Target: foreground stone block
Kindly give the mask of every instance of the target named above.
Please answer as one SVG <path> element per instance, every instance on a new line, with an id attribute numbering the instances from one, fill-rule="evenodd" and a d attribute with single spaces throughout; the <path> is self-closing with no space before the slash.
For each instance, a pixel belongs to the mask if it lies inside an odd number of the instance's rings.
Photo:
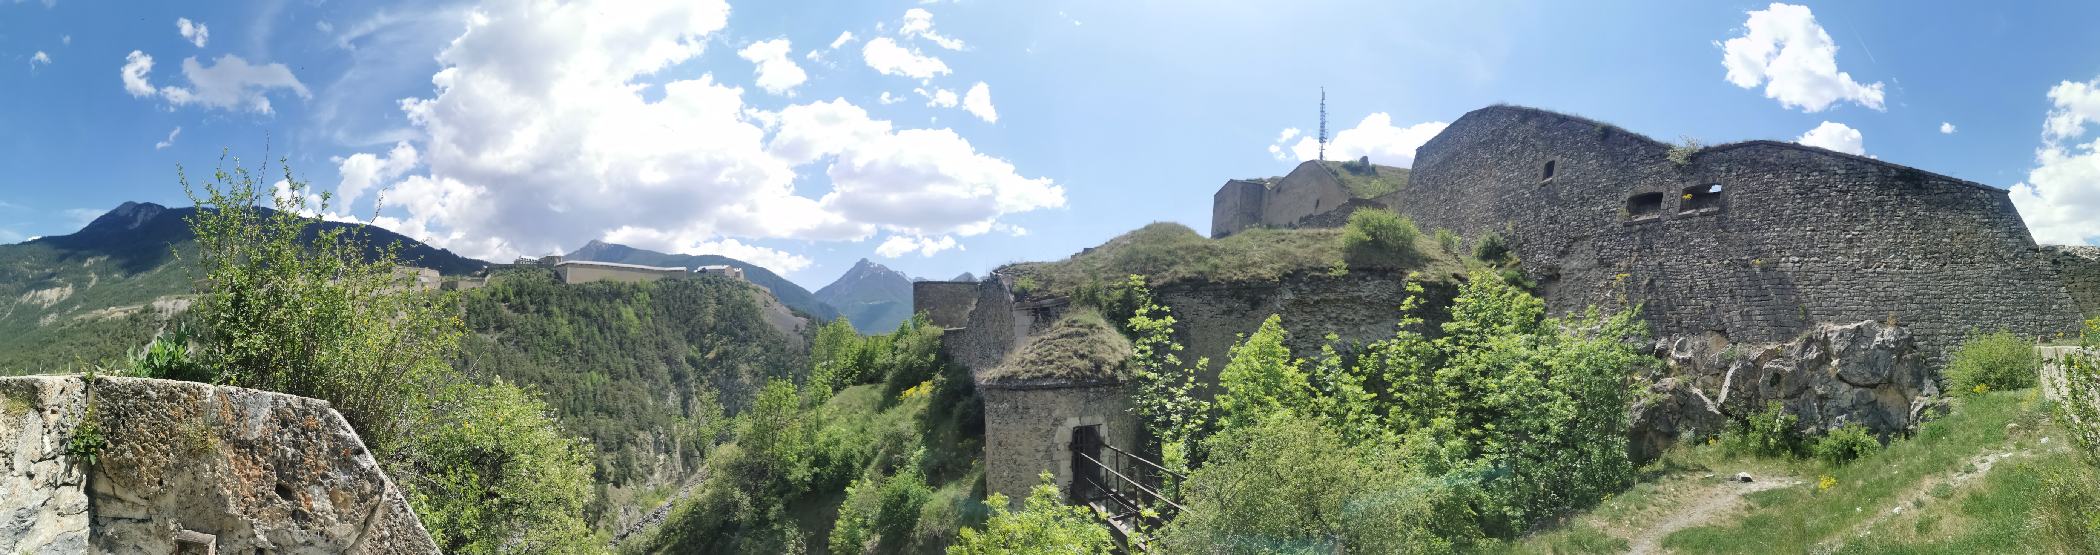
<path id="1" fill-rule="evenodd" d="M 107 377 L 94 384 L 95 419 L 108 443 L 93 466 L 67 456 L 66 445 L 88 414 L 88 387 L 78 376 L 0 377 L 0 553 L 163 553 L 196 552 L 317 554 L 330 553 L 417 554 L 438 552 L 406 501 L 348 425 L 325 401 L 263 391 L 186 382 Z"/>

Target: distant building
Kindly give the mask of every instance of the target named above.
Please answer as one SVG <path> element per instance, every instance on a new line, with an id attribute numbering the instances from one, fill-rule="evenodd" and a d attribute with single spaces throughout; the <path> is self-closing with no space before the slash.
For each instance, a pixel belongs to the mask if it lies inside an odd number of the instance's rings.
<path id="1" fill-rule="evenodd" d="M 639 282 L 649 282 L 667 278 L 687 277 L 691 274 L 686 269 L 677 267 L 661 267 L 593 261 L 563 261 L 558 257 L 548 257 L 554 260 L 551 265 L 561 282 L 568 284 L 586 283 L 600 281 Z"/>
<path id="2" fill-rule="evenodd" d="M 709 265 L 697 267 L 694 271 L 695 274 L 714 275 L 722 276 L 738 280 L 745 280 L 743 269 L 737 267 L 728 265 Z"/>
<path id="3" fill-rule="evenodd" d="M 412 290 L 428 291 L 440 289 L 443 279 L 437 270 L 419 267 L 396 265 L 392 271 L 393 275 Z"/>
<path id="4" fill-rule="evenodd" d="M 444 281 L 439 288 L 442 290 L 447 290 L 466 291 L 481 288 L 486 286 L 488 282 L 488 276 L 471 276 L 456 278 Z"/>

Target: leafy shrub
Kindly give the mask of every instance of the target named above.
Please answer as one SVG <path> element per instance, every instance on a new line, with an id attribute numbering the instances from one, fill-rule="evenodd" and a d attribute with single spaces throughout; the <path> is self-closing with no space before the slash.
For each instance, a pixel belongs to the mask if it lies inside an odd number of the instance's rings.
<path id="1" fill-rule="evenodd" d="M 186 327 L 177 326 L 173 332 L 157 336 L 140 352 L 131 359 L 133 374 L 143 377 L 198 382 L 211 382 L 214 376 L 209 368 L 192 360 L 190 335 Z"/>
<path id="2" fill-rule="evenodd" d="M 2053 417 L 2072 437 L 2088 464 L 2100 469 L 2100 353 L 2100 326 L 2100 317 L 2085 322 L 2081 343 L 2082 350 L 2068 355 L 2062 363 L 2061 388 L 2059 396 L 2067 401 L 2054 403 Z"/>
<path id="3" fill-rule="evenodd" d="M 1361 209 L 1351 214 L 1341 236 L 1344 255 L 1353 266 L 1396 266 L 1404 264 L 1418 256 L 1415 243 L 1420 233 L 1412 220 L 1389 211 L 1374 209 Z"/>
<path id="4" fill-rule="evenodd" d="M 1463 246 L 1463 240 L 1458 234 L 1447 228 L 1437 228 L 1434 233 L 1434 237 L 1436 242 L 1445 253 L 1456 255 L 1460 253 Z"/>
<path id="5" fill-rule="evenodd" d="M 1964 341 L 1950 357 L 1945 372 L 1949 391 L 1957 392 L 1978 391 L 1980 386 L 1986 390 L 2009 390 L 2034 387 L 2039 369 L 2039 360 L 2034 351 L 2034 343 L 2010 332 L 2002 331 L 1979 335 L 1973 334 Z"/>
<path id="6" fill-rule="evenodd" d="M 1012 511 L 1005 495 L 993 494 L 986 500 L 993 512 L 983 528 L 965 528 L 960 533 L 959 540 L 945 551 L 950 555 L 1000 555 L 1016 553 L 1075 555 L 1103 555 L 1113 552 L 1115 545 L 1109 533 L 1088 508 L 1065 505 L 1057 487 L 1048 483 L 1051 477 L 1046 472 L 1041 483 L 1032 489 L 1021 510 Z"/>
<path id="7" fill-rule="evenodd" d="M 1830 431 L 1816 442 L 1812 450 L 1816 457 L 1833 465 L 1842 465 L 1878 451 L 1882 448 L 1882 443 L 1862 425 L 1857 423 L 1850 423 Z"/>
<path id="8" fill-rule="evenodd" d="M 1689 164 L 1693 155 L 1702 149 L 1703 145 L 1697 140 L 1689 136 L 1681 137 L 1678 144 L 1672 146 L 1666 155 L 1666 159 L 1679 166 L 1685 166 Z"/>
<path id="9" fill-rule="evenodd" d="M 216 371 L 218 382 L 327 400 L 379 454 L 389 454 L 402 434 L 416 392 L 428 389 L 450 371 L 445 364 L 457 349 L 463 328 L 456 296 L 416 290 L 395 273 L 399 245 L 370 245 L 351 227 L 318 228 L 304 214 L 329 212 L 329 193 L 317 195 L 319 205 L 309 204 L 306 183 L 284 167 L 282 185 L 274 189 L 263 176 L 237 164 L 232 171 L 216 170 L 208 181 L 193 184 L 184 173 L 179 180 L 199 210 L 187 220 L 197 242 L 198 298 L 192 312 L 200 326 L 196 361 Z M 274 198 L 274 212 L 257 206 Z"/>
<path id="10" fill-rule="evenodd" d="M 1770 401 L 1764 409 L 1735 423 L 1731 429 L 1723 433 L 1722 440 L 1725 449 L 1731 453 L 1773 457 L 1792 457 L 1800 455 L 1805 450 L 1806 442 L 1796 427 L 1798 416 L 1787 411 L 1779 401 Z"/>
<path id="11" fill-rule="evenodd" d="M 1223 431 L 1210 439 L 1211 461 L 1190 475 L 1184 511 L 1158 537 L 1163 552 L 1176 553 L 1389 553 L 1450 551 L 1480 536 L 1464 499 L 1453 490 L 1457 482 L 1422 475 L 1381 446 L 1355 447 L 1314 419 L 1276 412 L 1256 423 Z"/>
<path id="12" fill-rule="evenodd" d="M 1501 235 L 1490 232 L 1479 239 L 1476 243 L 1474 255 L 1478 260 L 1495 265 L 1505 264 L 1510 261 L 1512 251 L 1506 240 Z"/>
<path id="13" fill-rule="evenodd" d="M 1223 427 L 1249 426 L 1274 412 L 1309 409 L 1312 391 L 1301 361 L 1293 358 L 1286 344 L 1287 333 L 1281 326 L 1279 315 L 1270 315 L 1254 333 L 1247 336 L 1231 349 L 1229 361 L 1219 374 L 1220 392 L 1216 400 Z"/>
<path id="14" fill-rule="evenodd" d="M 107 440 L 102 431 L 96 409 L 91 402 L 87 409 L 69 435 L 64 450 L 67 458 L 84 468 L 91 467 L 98 463 L 100 455 L 107 448 Z"/>
<path id="15" fill-rule="evenodd" d="M 499 380 L 488 386 L 460 382 L 443 388 L 430 399 L 399 455 L 406 461 L 396 478 L 408 486 L 410 500 L 438 545 L 447 553 L 584 553 L 594 550 L 581 510 L 591 496 L 592 451 L 587 443 L 567 435 L 549 413 L 550 409 L 531 392 Z"/>

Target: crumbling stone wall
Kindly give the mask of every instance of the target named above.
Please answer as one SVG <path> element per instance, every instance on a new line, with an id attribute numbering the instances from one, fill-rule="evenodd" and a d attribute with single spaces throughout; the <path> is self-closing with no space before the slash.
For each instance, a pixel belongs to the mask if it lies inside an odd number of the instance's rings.
<path id="1" fill-rule="evenodd" d="M 0 377 L 0 553 L 175 553 L 180 540 L 209 540 L 223 553 L 310 553 L 435 554 L 437 549 L 407 503 L 345 421 L 323 401 L 263 391 L 185 382 L 125 378 L 101 379 L 94 388 L 95 417 L 108 444 L 91 467 L 66 455 L 64 447 L 88 412 L 86 387 L 78 376 Z"/>
<path id="2" fill-rule="evenodd" d="M 2002 190 L 1862 157 L 1787 143 L 1755 141 L 1702 149 L 1679 163 L 1670 159 L 1671 146 L 1600 122 L 1534 109 L 1498 105 L 1466 114 L 1418 149 L 1409 187 L 1391 196 L 1391 205 L 1426 229 L 1448 227 L 1473 240 L 1491 231 L 1508 237 L 1552 309 L 1638 304 L 1658 337 L 1720 333 L 1734 341 L 1776 343 L 1810 331 L 1819 323 L 1871 320 L 1899 323 L 1915 334 L 1921 353 L 1936 365 L 1968 330 L 2002 328 L 2033 337 L 2075 330 L 2078 312 Z M 1661 201 L 1652 216 L 1637 217 L 1650 206 L 1628 204 L 1643 193 Z M 1556 163 L 1553 179 L 1541 179 L 1547 161 Z M 1716 197 L 1705 194 L 1714 184 L 1723 187 Z"/>
<path id="3" fill-rule="evenodd" d="M 1230 349 L 1246 335 L 1255 332 L 1269 315 L 1277 314 L 1289 336 L 1286 343 L 1295 355 L 1307 357 L 1317 356 L 1330 333 L 1345 345 L 1360 345 L 1393 337 L 1402 314 L 1400 308 L 1406 298 L 1405 275 L 1359 269 L 1341 277 L 1317 273 L 1291 275 L 1275 283 L 1232 283 L 1186 282 L 1162 285 L 1154 291 L 1157 301 L 1170 308 L 1176 320 L 1177 340 L 1185 346 L 1179 356 L 1189 365 L 1204 357 L 1211 361 L 1204 378 L 1212 384 L 1229 358 Z M 1424 282 L 1425 317 L 1440 314 L 1457 292 L 1449 282 Z"/>
<path id="4" fill-rule="evenodd" d="M 915 313 L 926 314 L 932 323 L 943 328 L 959 328 L 968 326 L 970 313 L 976 303 L 979 284 L 975 282 L 920 281 L 913 283 L 913 305 Z"/>
<path id="5" fill-rule="evenodd" d="M 1235 179 L 1229 181 L 1214 194 L 1211 233 L 1211 237 L 1221 237 L 1260 224 L 1263 198 L 1267 191 L 1267 184 L 1257 181 Z"/>
<path id="6" fill-rule="evenodd" d="M 985 410 L 985 482 L 988 493 L 1004 494 L 1016 508 L 1039 481 L 1042 472 L 1052 472 L 1054 483 L 1067 492 L 1072 480 L 1070 446 L 1073 428 L 1100 424 L 1102 436 L 1108 443 L 1127 449 L 1137 445 L 1137 427 L 1128 392 L 1122 384 L 1105 384 L 1034 387 L 993 384 L 981 384 Z"/>
<path id="7" fill-rule="evenodd" d="M 2088 246 L 2067 246 L 2051 245 L 2042 247 L 2070 296 L 2084 318 L 2100 318 L 2100 247 Z"/>
<path id="8" fill-rule="evenodd" d="M 1285 227 L 1294 225 L 1300 220 L 1312 215 L 1333 210 L 1349 200 L 1351 196 L 1338 179 L 1324 166 L 1316 161 L 1308 161 L 1301 164 L 1274 184 L 1264 196 L 1260 223 L 1272 227 Z"/>

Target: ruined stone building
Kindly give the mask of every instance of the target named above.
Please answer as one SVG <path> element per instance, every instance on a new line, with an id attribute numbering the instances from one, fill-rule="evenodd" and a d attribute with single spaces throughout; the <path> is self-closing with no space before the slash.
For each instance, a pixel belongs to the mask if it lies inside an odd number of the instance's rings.
<path id="1" fill-rule="evenodd" d="M 1692 150 L 1667 144 L 1604 123 L 1533 108 L 1492 105 L 1466 114 L 1419 148 L 1405 185 L 1364 202 L 1409 216 L 1425 231 L 1446 227 L 1472 240 L 1494 232 L 1507 239 L 1553 309 L 1639 304 L 1657 337 L 1715 334 L 1731 342 L 1785 341 L 1822 324 L 1873 320 L 1899 323 L 1917 335 L 1922 353 L 1937 361 L 1969 331 L 2004 329 L 2032 337 L 2072 332 L 2100 295 L 2094 256 L 2053 255 L 2037 246 L 2004 190 L 1873 159 L 1785 142 L 1747 141 Z M 1310 161 L 1257 193 L 1239 179 L 1221 186 L 1214 205 L 1214 237 L 1251 227 L 1335 226 L 1347 218 L 1338 208 L 1338 181 L 1318 174 L 1350 175 L 1334 166 Z"/>
<path id="2" fill-rule="evenodd" d="M 1473 243 L 1491 234 L 1505 238 L 1551 310 L 1638 307 L 1670 372 L 1650 389 L 1660 401 L 1635 407 L 1635 450 L 1654 449 L 1688 430 L 1708 434 L 1721 416 L 1780 400 L 1810 428 L 1857 421 L 1884 435 L 1914 425 L 1939 396 L 1935 380 L 1945 355 L 1971 331 L 2007 330 L 2035 338 L 2076 332 L 2083 317 L 2100 316 L 2100 248 L 2037 246 L 2004 190 L 1890 163 L 1786 142 L 1752 141 L 1695 149 L 1673 146 L 1604 123 L 1529 107 L 1493 106 L 1467 113 L 1418 149 L 1413 169 L 1375 165 L 1375 161 L 1306 162 L 1281 178 L 1228 180 L 1213 197 L 1213 238 L 1253 228 L 1338 227 L 1357 209 L 1391 210 L 1412 218 L 1424 232 L 1448 228 Z M 942 347 L 950 359 L 973 370 L 987 393 L 987 473 L 1008 489 L 1041 470 L 1056 470 L 1058 453 L 1071 448 L 1073 423 L 1047 416 L 1072 403 L 986 382 L 986 374 L 1017 363 L 1029 344 L 1063 322 L 1069 299 L 1032 297 L 997 272 L 979 283 L 923 282 L 915 285 L 915 308 L 946 329 Z M 1356 345 L 1390 337 L 1406 292 L 1403 276 L 1354 271 L 1343 276 L 1301 272 L 1270 283 L 1187 282 L 1155 286 L 1157 301 L 1173 309 L 1184 361 L 1207 357 L 1214 374 L 1239 334 L 1252 332 L 1268 314 L 1282 314 L 1294 353 L 1314 353 L 1329 334 Z M 1438 281 L 1425 291 L 1430 306 L 1449 302 L 1456 288 Z"/>
<path id="3" fill-rule="evenodd" d="M 1139 428 L 1124 383 L 1126 376 L 1124 366 L 1131 353 L 1130 343 L 1113 327 L 1091 312 L 1064 317 L 1031 339 L 1003 363 L 976 375 L 985 408 L 986 491 L 1006 495 L 1011 502 L 1023 500 L 1047 471 L 1055 485 L 1068 491 L 1075 483 L 1075 458 L 1082 455 L 1097 460 L 1107 459 L 1102 445 L 1136 448 Z"/>

